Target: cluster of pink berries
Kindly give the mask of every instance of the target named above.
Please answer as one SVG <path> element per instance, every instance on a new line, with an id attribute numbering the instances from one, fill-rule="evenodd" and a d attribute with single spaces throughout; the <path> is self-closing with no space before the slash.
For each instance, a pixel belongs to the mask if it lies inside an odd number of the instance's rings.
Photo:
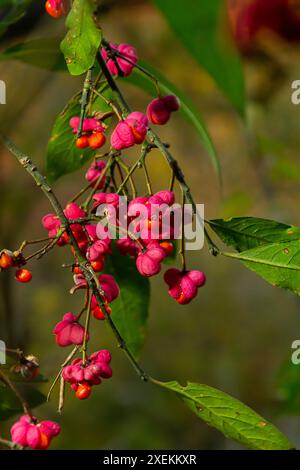
<path id="1" fill-rule="evenodd" d="M 58 235 L 61 224 L 57 214 L 51 213 L 44 216 L 42 220 L 42 225 L 48 232 L 48 237 L 55 237 Z M 80 208 L 77 204 L 73 203 L 69 203 L 66 207 L 64 211 L 65 216 L 71 220 L 76 220 L 82 218 L 86 216 L 86 212 Z M 78 224 L 73 224 L 71 226 L 73 234 L 82 250 L 87 246 L 87 234 L 82 225 Z M 66 245 L 69 241 L 68 237 L 65 231 L 58 240 L 57 244 L 60 246 Z M 87 226 L 86 230 L 89 231 L 90 227 Z"/>
<path id="2" fill-rule="evenodd" d="M 12 442 L 19 445 L 23 447 L 29 447 L 33 449 L 40 450 L 46 450 L 50 445 L 52 438 L 57 436 L 60 432 L 60 426 L 55 422 L 48 420 L 39 422 L 35 417 L 31 417 L 27 415 L 23 415 L 11 428 L 11 436 Z"/>
<path id="3" fill-rule="evenodd" d="M 99 273 L 104 269 L 105 263 L 105 256 L 111 254 L 111 238 L 99 239 L 97 235 L 97 226 L 92 224 L 71 224 L 72 232 L 82 252 L 91 265 L 95 272 Z M 106 274 L 99 274 L 98 279 L 105 295 L 105 302 L 108 304 L 117 298 L 119 294 L 119 288 L 113 276 Z M 43 226 L 47 230 L 50 237 L 58 236 L 61 224 L 59 219 L 55 214 L 51 213 L 43 217 L 42 222 Z M 76 203 L 71 203 L 66 206 L 64 212 L 67 218 L 71 220 L 77 220 L 83 218 L 87 215 L 85 211 L 80 208 Z M 87 289 L 87 283 L 83 274 L 79 266 L 75 264 L 73 269 L 74 277 L 74 286 L 72 292 L 81 288 Z M 101 320 L 105 318 L 105 315 L 93 296 L 91 306 L 94 317 Z M 57 244 L 63 246 L 69 243 L 68 235 L 64 232 L 58 239 Z M 74 323 L 70 316 L 64 321 Z M 64 325 L 60 325 L 59 329 L 65 330 L 66 322 Z M 106 304 L 106 311 L 110 314 L 110 308 Z M 94 164 L 87 173 L 94 171 Z M 72 250 L 76 261 L 76 253 Z"/>
<path id="4" fill-rule="evenodd" d="M 153 124 L 158 125 L 162 125 L 166 124 L 169 120 L 172 112 L 178 111 L 180 107 L 180 103 L 178 99 L 175 95 L 168 95 L 163 97 L 157 98 L 151 101 L 147 108 L 147 114 L 149 121 Z"/>
<path id="5" fill-rule="evenodd" d="M 132 147 L 136 144 L 142 144 L 145 140 L 149 125 L 149 120 L 152 124 L 159 125 L 166 124 L 170 117 L 171 113 L 178 110 L 180 105 L 178 99 L 173 94 L 152 100 L 147 108 L 147 115 L 137 111 L 131 113 L 124 119 L 119 121 L 112 133 L 110 141 L 112 149 L 121 150 Z M 76 146 L 81 149 L 88 147 L 95 149 L 102 147 L 105 143 L 106 139 L 104 133 L 104 129 L 95 118 L 88 118 L 84 120 L 83 130 L 84 134 L 79 137 L 76 141 Z M 74 133 L 77 133 L 79 117 L 74 117 L 69 121 Z M 91 120 L 95 126 L 94 130 L 89 129 Z"/>
<path id="6" fill-rule="evenodd" d="M 137 197 L 130 202 L 127 213 L 127 221 L 131 221 L 132 232 L 127 237 L 117 240 L 116 244 L 120 252 L 124 255 L 128 255 L 135 258 L 136 262 L 136 266 L 140 274 L 147 277 L 154 276 L 160 272 L 162 263 L 166 257 L 172 253 L 173 247 L 171 240 L 177 236 L 174 224 L 176 209 L 171 208 L 175 201 L 174 193 L 170 191 L 164 190 L 156 193 L 152 196 L 148 197 Z M 169 293 L 179 304 L 188 304 L 197 294 L 198 288 L 204 285 L 205 281 L 205 274 L 199 271 L 188 271 L 184 272 L 174 269 L 169 269 L 166 273 L 164 278 L 169 287 Z M 94 207 L 96 208 L 101 204 L 107 204 L 107 216 L 109 220 L 110 207 L 118 209 L 120 199 L 118 195 L 113 193 L 100 193 L 94 194 Z M 142 227 L 139 218 L 135 219 L 144 207 L 147 216 L 142 219 Z M 95 249 L 98 245 L 101 251 L 105 249 L 102 242 L 95 242 Z M 126 227 L 119 218 L 119 227 L 125 231 Z M 155 239 L 153 239 L 153 233 L 155 233 Z M 167 224 L 163 221 L 168 220 Z M 90 249 L 90 253 L 94 251 Z"/>
<path id="7" fill-rule="evenodd" d="M 106 143 L 106 138 L 104 133 L 105 129 L 101 123 L 97 119 L 93 118 L 84 118 L 82 126 L 82 135 L 76 139 L 76 148 L 83 149 L 88 147 L 95 150 L 100 148 Z M 77 134 L 80 123 L 80 117 L 75 116 L 70 119 L 70 125 L 72 129 L 73 134 Z"/>
<path id="8" fill-rule="evenodd" d="M 176 210 L 172 207 L 175 201 L 174 192 L 162 190 L 149 197 L 137 197 L 128 204 L 126 225 L 117 217 L 118 227 L 122 232 L 127 231 L 127 222 L 131 221 L 132 232 L 124 237 L 117 240 L 116 245 L 121 254 L 132 256 L 135 260 L 137 269 L 142 276 L 150 277 L 156 275 L 161 271 L 162 263 L 173 251 L 172 239 L 177 238 L 174 222 Z M 104 231 L 100 234 L 102 225 L 80 224 L 72 224 L 71 228 L 81 250 L 96 272 L 102 271 L 105 266 L 105 257 L 111 254 L 111 240 L 109 232 Z M 179 304 L 188 304 L 197 294 L 199 288 L 205 284 L 205 274 L 199 271 L 192 271 L 182 272 L 175 269 L 169 269 L 166 273 L 164 278 L 169 287 L 169 293 Z M 119 288 L 113 276 L 106 274 L 99 274 L 98 278 L 105 295 L 106 313 L 110 314 L 110 308 L 108 304 L 119 296 Z M 98 192 L 93 197 L 95 210 L 100 205 L 107 207 L 107 217 L 110 221 L 110 211 L 119 209 L 120 198 L 118 194 Z M 49 232 L 49 236 L 57 236 L 60 226 L 60 222 L 55 214 L 48 214 L 43 219 L 43 225 Z M 70 203 L 65 210 L 66 216 L 72 220 L 83 218 L 87 215 L 76 203 Z M 72 292 L 81 288 L 87 289 L 87 283 L 84 276 L 79 267 L 75 266 L 73 270 L 74 274 L 74 285 Z M 92 297 L 92 310 L 94 317 L 101 320 L 105 319 L 105 314 L 97 303 L 96 299 Z M 65 233 L 58 240 L 57 244 L 61 246 L 68 243 L 68 238 Z M 136 214 L 141 212 L 143 207 L 147 216 L 140 221 Z M 69 317 L 65 320 L 74 323 L 74 318 Z M 88 171 L 95 171 L 95 162 Z M 155 232 L 155 239 L 152 238 Z M 58 339 L 58 344 L 62 343 Z M 166 225 L 165 220 L 169 221 Z"/>
<path id="9" fill-rule="evenodd" d="M 63 367 L 62 376 L 66 382 L 70 383 L 71 387 L 76 393 L 76 397 L 82 401 L 90 396 L 92 386 L 101 384 L 102 379 L 108 379 L 112 377 L 112 370 L 110 366 L 111 358 L 110 352 L 106 350 L 101 350 L 93 353 L 84 364 L 81 359 L 75 359 L 70 365 Z"/>
<path id="10" fill-rule="evenodd" d="M 125 118 L 118 123 L 112 133 L 110 141 L 112 148 L 119 151 L 130 147 L 136 144 L 142 144 L 146 137 L 149 125 L 149 122 L 156 125 L 164 125 L 169 121 L 171 114 L 179 109 L 180 103 L 177 97 L 173 95 L 167 95 L 155 99 L 150 102 L 147 108 L 147 115 L 137 111 L 131 113 Z M 127 44 L 115 44 L 111 43 L 108 48 L 103 47 L 101 52 L 104 59 L 111 74 L 115 76 L 129 76 L 132 72 L 134 67 L 137 62 L 137 56 L 135 48 Z M 89 147 L 95 149 L 102 147 L 106 141 L 102 124 L 94 118 L 84 118 L 82 129 L 83 133 L 76 141 L 76 146 L 81 149 Z M 69 121 L 75 135 L 79 126 L 80 118 L 76 116 Z"/>
<path id="11" fill-rule="evenodd" d="M 168 284 L 169 288 L 169 292 L 170 296 L 174 298 L 178 304 L 187 304 L 197 295 L 198 289 L 204 285 L 206 281 L 206 278 L 204 273 L 200 271 L 196 270 L 185 271 L 183 272 L 175 268 L 170 268 L 172 269 L 167 270 L 164 276 L 164 281 Z"/>

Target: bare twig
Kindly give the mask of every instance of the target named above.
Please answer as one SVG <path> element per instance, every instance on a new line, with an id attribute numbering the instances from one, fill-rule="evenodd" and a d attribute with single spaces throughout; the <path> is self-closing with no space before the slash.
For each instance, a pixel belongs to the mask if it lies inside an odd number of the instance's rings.
<path id="1" fill-rule="evenodd" d="M 21 404 L 23 408 L 25 414 L 27 414 L 32 420 L 33 416 L 29 406 L 27 402 L 22 396 L 18 389 L 17 389 L 13 383 L 5 373 L 0 369 L 0 380 L 11 389 L 15 396 L 17 397 Z"/>
<path id="2" fill-rule="evenodd" d="M 59 372 L 55 378 L 48 392 L 47 399 L 47 401 L 50 401 L 50 397 L 53 390 L 61 375 L 63 369 L 72 359 L 75 355 L 79 348 L 79 346 L 76 346 L 68 356 L 65 361 L 61 364 L 61 367 Z"/>
<path id="3" fill-rule="evenodd" d="M 91 93 L 91 89 L 93 82 L 93 76 L 92 69 L 89 69 L 86 75 L 85 81 L 84 82 L 82 94 L 81 99 L 81 107 L 80 122 L 78 127 L 77 136 L 78 137 L 80 137 L 82 132 L 83 124 L 87 107 L 89 102 L 89 98 Z"/>
<path id="4" fill-rule="evenodd" d="M 7 447 L 12 450 L 22 450 L 23 448 L 23 447 L 15 443 L 5 439 L 1 438 L 0 439 L 0 445 Z"/>
<path id="5" fill-rule="evenodd" d="M 65 381 L 63 377 L 61 375 L 60 377 L 60 383 L 59 398 L 58 413 L 60 413 L 61 415 L 63 408 L 64 404 L 65 390 Z"/>
<path id="6" fill-rule="evenodd" d="M 85 365 L 87 360 L 87 346 L 89 330 L 89 327 L 91 315 L 91 306 L 92 296 L 89 296 L 88 305 L 86 316 L 84 334 L 84 338 L 82 348 L 82 361 L 83 365 Z"/>

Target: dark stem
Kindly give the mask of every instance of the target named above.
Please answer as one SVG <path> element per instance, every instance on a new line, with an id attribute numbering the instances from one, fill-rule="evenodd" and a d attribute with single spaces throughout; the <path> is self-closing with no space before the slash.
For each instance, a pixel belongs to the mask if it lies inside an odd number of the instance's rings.
<path id="1" fill-rule="evenodd" d="M 180 245 L 179 254 L 181 258 L 182 266 L 182 271 L 185 272 L 186 270 L 186 264 L 185 247 L 184 228 L 184 211 L 185 199 L 185 195 L 186 194 L 182 193 L 182 207 L 181 226 L 181 236 Z"/>
<path id="2" fill-rule="evenodd" d="M 130 109 L 126 101 L 120 91 L 114 79 L 110 73 L 107 67 L 106 63 L 101 54 L 100 52 L 97 56 L 98 61 L 100 66 L 107 81 L 109 86 L 113 92 L 115 98 L 121 110 L 123 117 L 125 117 L 130 113 Z"/>
<path id="3" fill-rule="evenodd" d="M 86 112 L 87 107 L 89 102 L 89 98 L 91 93 L 91 89 L 93 82 L 93 76 L 92 69 L 91 69 L 87 72 L 83 87 L 82 95 L 81 100 L 81 110 L 80 121 L 77 133 L 77 137 L 80 137 L 82 132 L 83 124 Z"/>
<path id="4" fill-rule="evenodd" d="M 87 360 L 87 345 L 89 330 L 90 321 L 91 317 L 91 305 L 92 297 L 88 294 L 89 299 L 88 302 L 88 306 L 87 310 L 85 323 L 84 338 L 82 348 L 82 361 L 83 365 L 85 365 Z"/>
<path id="5" fill-rule="evenodd" d="M 117 157 L 117 161 L 120 166 L 125 170 L 127 179 L 128 179 L 130 184 L 132 193 L 132 197 L 133 199 L 136 197 L 137 193 L 137 191 L 135 183 L 130 173 L 130 167 L 124 162 L 123 162 L 121 158 Z M 123 185 L 123 182 L 122 183 Z"/>

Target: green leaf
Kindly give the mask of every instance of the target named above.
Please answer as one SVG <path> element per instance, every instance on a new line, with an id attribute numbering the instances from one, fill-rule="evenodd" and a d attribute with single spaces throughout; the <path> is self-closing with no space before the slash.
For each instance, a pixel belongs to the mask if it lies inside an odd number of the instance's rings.
<path id="1" fill-rule="evenodd" d="M 220 163 L 217 154 L 210 136 L 200 115 L 190 100 L 170 82 L 157 70 L 146 62 L 139 60 L 139 64 L 152 74 L 158 81 L 160 89 L 163 94 L 175 94 L 180 99 L 181 103 L 180 113 L 192 124 L 199 135 L 207 151 L 219 180 L 221 183 L 221 172 Z M 140 88 L 148 93 L 153 97 L 157 97 L 157 91 L 153 80 L 135 67 L 132 73 L 129 77 L 126 77 L 126 81 Z"/>
<path id="2" fill-rule="evenodd" d="M 293 241 L 288 243 L 276 243 L 260 246 L 256 248 L 238 253 L 221 253 L 224 255 L 241 261 L 245 266 L 259 275 L 274 286 L 290 290 L 300 296 L 300 241 Z"/>
<path id="3" fill-rule="evenodd" d="M 188 383 L 186 387 L 181 386 L 178 382 L 174 381 L 165 383 L 154 380 L 153 382 L 176 393 L 183 402 L 201 419 L 209 425 L 217 429 L 227 437 L 240 443 L 251 449 L 264 450 L 288 450 L 294 447 L 284 435 L 273 425 L 267 421 L 243 403 L 223 392 L 209 386 L 195 383 Z"/>
<path id="4" fill-rule="evenodd" d="M 47 154 L 47 176 L 51 182 L 66 174 L 76 171 L 86 163 L 95 155 L 95 151 L 89 148 L 81 150 L 75 146 L 76 137 L 72 132 L 69 122 L 71 117 L 80 115 L 81 106 L 80 101 L 81 94 L 79 92 L 71 99 L 63 111 L 58 116 L 54 124 L 48 145 Z M 111 110 L 102 99 L 97 97 L 93 103 L 93 111 L 106 112 Z M 111 91 L 107 90 L 102 92 L 109 100 Z"/>
<path id="5" fill-rule="evenodd" d="M 13 45 L 0 53 L 0 61 L 16 60 L 45 69 L 59 71 L 66 71 L 67 69 L 63 56 L 59 48 L 59 40 L 56 38 L 39 38 Z"/>
<path id="6" fill-rule="evenodd" d="M 0 19 L 1 17 L 0 26 L 0 37 L 5 33 L 9 26 L 19 21 L 23 17 L 26 12 L 27 8 L 31 2 L 31 0 L 2 0 L 0 7 Z"/>
<path id="7" fill-rule="evenodd" d="M 293 364 L 289 356 L 282 365 L 279 372 L 277 386 L 279 405 L 277 408 L 277 411 L 282 414 L 300 414 L 300 381 L 299 364 Z"/>
<path id="8" fill-rule="evenodd" d="M 73 75 L 80 75 L 84 73 L 94 65 L 96 55 L 101 43 L 102 36 L 102 32 L 96 24 L 94 20 L 94 11 L 95 9 L 92 0 L 74 0 L 72 8 L 66 20 L 66 26 L 69 30 L 61 45 L 61 49 L 64 55 L 69 71 Z"/>
<path id="9" fill-rule="evenodd" d="M 19 413 L 24 414 L 23 409 L 21 404 L 17 397 L 14 394 L 8 387 L 0 386 L 0 421 L 8 419 L 14 415 Z M 24 386 L 22 390 L 22 395 L 26 400 L 30 407 L 30 408 L 34 408 L 46 402 L 46 397 L 41 392 L 36 389 L 29 388 Z"/>
<path id="10" fill-rule="evenodd" d="M 106 272 L 108 272 L 114 276 L 120 288 L 120 295 L 112 304 L 112 318 L 126 343 L 129 349 L 135 357 L 139 356 L 144 343 L 145 329 L 148 315 L 150 296 L 150 286 L 149 279 L 141 276 L 138 272 L 133 259 L 123 256 L 114 248 L 113 254 L 107 258 Z"/>
<path id="11" fill-rule="evenodd" d="M 211 76 L 219 87 L 229 99 L 241 115 L 244 116 L 245 106 L 245 90 L 243 68 L 238 54 L 236 49 L 233 45 L 229 32 L 229 27 L 225 28 L 225 4 L 224 0 L 200 0 L 196 2 L 195 0 L 153 0 L 154 4 L 158 7 L 165 17 L 178 38 L 198 62 Z"/>
<path id="12" fill-rule="evenodd" d="M 71 117 L 80 115 L 80 94 L 76 94 L 69 102 L 61 114 L 57 118 L 53 127 L 51 136 L 49 140 L 47 152 L 47 175 L 50 181 L 54 181 L 59 178 L 59 177 L 72 172 L 80 168 L 93 156 L 94 152 L 89 149 L 80 150 L 75 147 L 75 137 L 72 133 L 69 123 Z"/>
<path id="13" fill-rule="evenodd" d="M 212 229 L 221 239 L 226 245 L 234 247 L 238 251 L 242 251 L 254 248 L 263 245 L 281 242 L 288 242 L 298 240 L 300 240 L 300 229 L 294 226 L 284 224 L 273 220 L 250 217 L 240 217 L 236 218 L 231 218 L 227 220 L 221 219 L 216 219 L 208 221 L 209 224 Z"/>

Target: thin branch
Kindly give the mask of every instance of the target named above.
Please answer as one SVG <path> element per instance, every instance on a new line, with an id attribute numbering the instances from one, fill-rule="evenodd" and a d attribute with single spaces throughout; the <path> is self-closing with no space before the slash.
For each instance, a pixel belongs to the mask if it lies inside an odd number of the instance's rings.
<path id="1" fill-rule="evenodd" d="M 129 168 L 126 176 L 122 183 L 119 187 L 117 191 L 117 195 L 118 194 L 122 191 L 124 186 L 127 182 L 132 176 L 134 172 L 137 168 L 141 168 L 144 164 L 145 158 L 147 154 L 151 149 L 147 144 L 143 144 L 140 156 L 133 165 Z"/>
<path id="2" fill-rule="evenodd" d="M 87 190 L 93 187 L 94 183 L 94 181 L 92 181 L 89 183 L 84 187 L 70 199 L 70 202 L 74 202 L 78 200 Z"/>
<path id="3" fill-rule="evenodd" d="M 33 240 L 24 240 L 21 244 L 17 251 L 18 252 L 23 252 L 26 247 L 30 245 L 37 244 L 50 241 L 51 239 L 52 241 L 54 237 L 44 237 L 44 238 Z"/>
<path id="4" fill-rule="evenodd" d="M 69 202 L 74 202 L 78 199 L 87 191 L 95 185 L 95 181 L 94 180 L 90 182 L 72 197 Z M 106 152 L 108 153 L 97 155 L 94 158 L 96 162 L 98 159 L 102 159 L 107 157 L 111 157 L 112 155 L 116 155 L 120 153 L 118 152 Z"/>
<path id="5" fill-rule="evenodd" d="M 103 304 L 103 298 L 102 289 L 100 284 L 98 278 L 94 272 L 93 279 L 89 281 L 90 287 L 94 293 L 97 303 L 101 305 L 104 315 L 118 342 L 118 346 L 122 349 L 135 370 L 139 376 L 143 381 L 149 381 L 149 376 L 145 372 L 140 366 L 132 354 L 127 347 L 125 342 L 115 325 Z M 94 289 L 96 285 L 96 290 Z"/>
<path id="6" fill-rule="evenodd" d="M 0 369 L 0 380 L 11 389 L 14 394 L 20 402 L 23 408 L 25 414 L 29 416 L 32 420 L 33 416 L 32 413 L 28 404 L 26 400 L 24 399 L 19 391 L 12 382 L 6 374 Z"/>
<path id="7" fill-rule="evenodd" d="M 58 413 L 60 413 L 61 415 L 63 408 L 64 404 L 65 390 L 65 381 L 63 377 L 61 375 L 60 377 L 60 383 L 59 398 Z"/>
<path id="8" fill-rule="evenodd" d="M 82 361 L 83 365 L 85 365 L 87 360 L 87 345 L 89 332 L 89 328 L 91 316 L 91 308 L 92 296 L 89 296 L 88 305 L 86 316 L 85 326 L 84 333 L 84 338 L 82 348 Z"/>
<path id="9" fill-rule="evenodd" d="M 113 113 L 117 116 L 120 121 L 122 118 L 118 109 L 111 100 L 108 100 L 104 95 L 99 92 L 94 88 L 92 88 L 93 93 L 97 95 L 100 98 L 112 109 Z"/>
<path id="10" fill-rule="evenodd" d="M 82 315 L 87 309 L 89 304 L 89 291 L 87 288 L 85 296 L 84 305 L 83 307 L 77 316 L 77 322 L 78 322 Z"/>
<path id="11" fill-rule="evenodd" d="M 169 185 L 169 191 L 173 191 L 175 180 L 175 175 L 173 170 L 171 170 L 171 175 Z"/>
<path id="12" fill-rule="evenodd" d="M 60 232 L 57 236 L 52 239 L 51 240 L 49 243 L 40 249 L 26 257 L 25 260 L 28 261 L 36 256 L 38 260 L 39 259 L 41 258 L 53 248 L 56 244 L 58 239 L 61 237 L 62 233 Z"/>
<path id="13" fill-rule="evenodd" d="M 93 104 L 94 95 L 93 90 L 92 90 L 89 97 L 88 111 L 90 115 L 92 114 L 92 110 Z M 102 72 L 100 71 L 97 76 L 95 80 L 94 79 L 93 87 L 96 89 L 100 81 L 102 76 Z"/>
<path id="14" fill-rule="evenodd" d="M 146 183 L 148 194 L 150 197 L 153 194 L 152 187 L 148 171 L 147 166 L 145 160 L 143 164 L 143 169 L 145 177 Z"/>
<path id="15" fill-rule="evenodd" d="M 136 198 L 137 192 L 136 186 L 134 181 L 130 173 L 130 168 L 121 158 L 117 158 L 117 161 L 121 167 L 125 170 L 126 174 L 127 177 L 128 175 L 128 179 L 131 187 L 132 194 L 132 199 Z"/>
<path id="16" fill-rule="evenodd" d="M 112 153 L 109 158 L 105 167 L 102 171 L 97 180 L 93 182 L 94 185 L 91 191 L 83 205 L 83 209 L 88 209 L 89 206 L 92 199 L 98 188 L 98 186 L 100 182 L 106 175 L 112 164 L 114 160 L 114 153 Z"/>
<path id="17" fill-rule="evenodd" d="M 72 351 L 61 365 L 60 371 L 59 372 L 55 378 L 48 392 L 47 397 L 47 401 L 50 401 L 50 397 L 54 388 L 60 377 L 63 369 L 72 359 L 75 355 L 79 348 L 79 346 L 76 346 Z"/>
<path id="18" fill-rule="evenodd" d="M 0 445 L 7 447 L 12 450 L 22 450 L 23 448 L 23 447 L 11 441 L 1 438 L 0 439 Z"/>
<path id="19" fill-rule="evenodd" d="M 24 357 L 24 352 L 20 349 L 18 349 L 20 348 L 16 349 L 7 348 L 5 349 L 6 353 L 10 354 L 17 355 L 20 359 Z"/>
<path id="20" fill-rule="evenodd" d="M 180 245 L 179 254 L 181 258 L 182 266 L 182 271 L 185 272 L 186 270 L 186 265 L 185 246 L 184 227 L 184 213 L 185 199 L 185 195 L 183 191 L 182 193 L 182 207 L 181 226 L 181 236 Z"/>
<path id="21" fill-rule="evenodd" d="M 80 137 L 82 133 L 84 119 L 85 117 L 87 107 L 89 102 L 89 98 L 91 93 L 91 89 L 93 82 L 93 76 L 92 69 L 89 69 L 86 75 L 85 81 L 84 82 L 82 94 L 81 99 L 81 107 L 80 122 L 78 127 L 77 136 L 78 137 Z"/>
<path id="22" fill-rule="evenodd" d="M 122 168 L 120 164 L 118 159 L 117 158 L 115 164 L 118 171 L 120 182 L 121 180 L 121 185 L 124 180 L 124 176 L 122 170 Z M 127 184 L 123 186 L 123 193 L 125 197 L 128 197 L 129 193 L 127 186 Z"/>

